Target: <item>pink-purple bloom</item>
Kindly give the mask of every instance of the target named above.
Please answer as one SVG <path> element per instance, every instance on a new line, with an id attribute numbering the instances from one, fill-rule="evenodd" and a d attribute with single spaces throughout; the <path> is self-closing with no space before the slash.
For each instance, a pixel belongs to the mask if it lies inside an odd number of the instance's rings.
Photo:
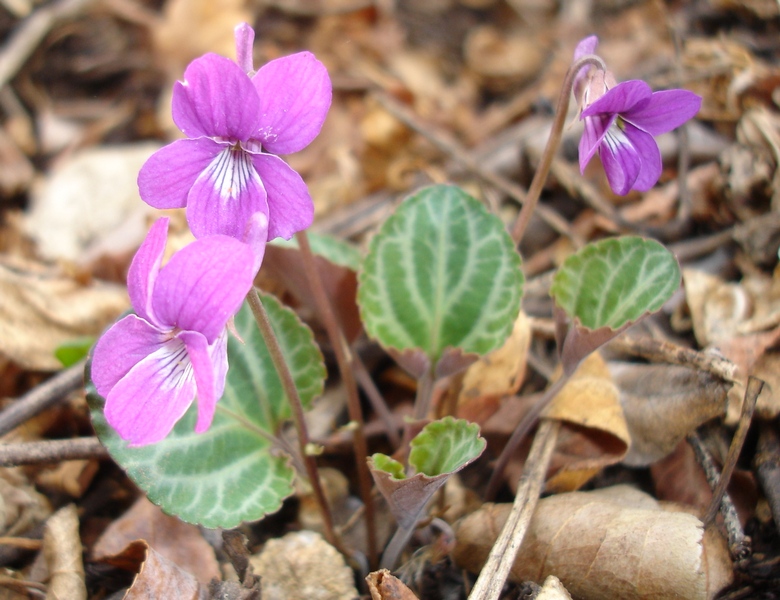
<path id="1" fill-rule="evenodd" d="M 169 219 L 163 217 L 155 223 L 132 261 L 128 274 L 128 290 L 135 314 L 125 316 L 104 333 L 94 348 L 91 367 L 91 376 L 98 392 L 105 400 L 104 414 L 109 424 L 133 447 L 161 441 L 185 413 L 197 394 L 198 416 L 195 431 L 201 434 L 211 425 L 217 401 L 223 395 L 227 370 L 227 324 L 239 309 L 243 299 L 251 288 L 257 265 L 256 249 L 231 237 L 217 234 L 199 239 L 177 252 L 161 269 Z"/>
<path id="2" fill-rule="evenodd" d="M 309 227 L 313 219 L 313 201 L 301 176 L 277 155 L 296 152 L 307 146 L 319 133 L 331 103 L 332 88 L 327 70 L 310 52 L 303 52 L 270 61 L 255 73 L 251 73 L 253 30 L 244 23 L 236 28 L 238 63 L 216 54 L 207 54 L 193 61 L 185 71 L 184 80 L 174 85 L 172 106 L 173 120 L 188 138 L 175 141 L 154 154 L 140 170 L 138 181 L 141 196 L 149 205 L 164 209 L 185 207 L 190 228 L 197 238 L 218 233 L 244 240 L 247 221 L 258 211 L 268 217 L 268 240 L 280 237 L 288 239 L 296 232 Z"/>
<path id="3" fill-rule="evenodd" d="M 701 97 L 689 91 L 677 89 L 655 92 L 642 80 L 632 80 L 616 84 L 612 73 L 595 70 L 587 81 L 582 69 L 575 79 L 574 88 L 582 107 L 580 118 L 584 121 L 584 132 L 579 145 L 579 163 L 582 172 L 598 150 L 610 186 L 616 194 L 625 195 L 631 190 L 646 191 L 654 186 L 662 173 L 662 161 L 660 151 L 654 137 L 675 129 L 696 115 L 701 105 Z M 594 52 L 597 40 L 592 36 L 581 41 L 575 52 L 575 59 Z"/>

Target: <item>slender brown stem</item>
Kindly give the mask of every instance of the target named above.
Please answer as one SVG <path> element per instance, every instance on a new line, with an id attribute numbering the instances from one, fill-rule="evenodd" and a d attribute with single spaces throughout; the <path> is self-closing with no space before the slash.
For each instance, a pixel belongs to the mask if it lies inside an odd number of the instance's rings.
<path id="1" fill-rule="evenodd" d="M 0 444 L 0 466 L 5 467 L 59 462 L 65 460 L 71 460 L 108 457 L 108 453 L 96 437 L 87 437 L 59 440 L 50 440 L 20 443 Z"/>
<path id="2" fill-rule="evenodd" d="M 352 355 L 352 365 L 355 376 L 360 386 L 369 400 L 372 407 L 384 424 L 388 438 L 393 448 L 396 449 L 401 445 L 401 438 L 398 432 L 393 416 L 380 392 L 362 360 L 359 355 L 353 352 Z"/>
<path id="3" fill-rule="evenodd" d="M 291 406 L 295 426 L 298 433 L 299 450 L 322 517 L 325 536 L 329 543 L 338 548 L 342 548 L 340 541 L 334 530 L 333 521 L 329 506 L 320 481 L 315 459 L 307 450 L 310 440 L 304 417 L 304 409 L 295 382 L 283 355 L 281 348 L 266 311 L 256 290 L 252 289 L 247 296 L 248 302 L 271 357 Z"/>
<path id="4" fill-rule="evenodd" d="M 522 207 L 512 228 L 511 235 L 517 245 L 520 241 L 529 223 L 548 175 L 556 152 L 560 143 L 568 109 L 573 84 L 575 77 L 584 66 L 594 65 L 601 69 L 606 71 L 606 66 L 600 58 L 594 55 L 588 55 L 581 58 L 570 67 L 566 75 L 559 97 L 551 132 L 533 179 L 525 198 Z"/>
<path id="5" fill-rule="evenodd" d="M 336 357 L 337 363 L 347 394 L 349 418 L 354 424 L 353 434 L 355 445 L 355 455 L 359 489 L 365 508 L 369 565 L 373 568 L 377 565 L 376 519 L 372 494 L 372 479 L 367 465 L 368 449 L 364 431 L 364 423 L 357 385 L 351 363 L 351 354 L 348 343 L 332 307 L 317 269 L 306 231 L 301 231 L 295 234 L 303 260 L 304 269 L 306 274 L 319 317 L 325 327 Z"/>

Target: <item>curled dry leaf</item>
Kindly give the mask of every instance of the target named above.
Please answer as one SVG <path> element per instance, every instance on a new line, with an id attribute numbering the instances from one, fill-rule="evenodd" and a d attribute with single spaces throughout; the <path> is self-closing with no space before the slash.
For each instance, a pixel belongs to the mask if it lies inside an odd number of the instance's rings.
<path id="1" fill-rule="evenodd" d="M 203 584 L 207 584 L 213 578 L 220 578 L 220 569 L 213 550 L 196 526 L 186 523 L 175 517 L 168 515 L 142 495 L 132 507 L 119 518 L 112 522 L 93 546 L 92 555 L 94 561 L 121 554 L 127 546 L 138 540 L 142 540 L 163 559 L 171 562 L 192 575 Z"/>
<path id="2" fill-rule="evenodd" d="M 43 550 L 50 576 L 46 600 L 86 600 L 87 596 L 84 567 L 82 559 L 82 548 L 79 532 L 79 522 L 77 509 L 75 505 L 71 504 L 59 510 L 50 517 L 45 526 L 43 540 Z"/>
<path id="3" fill-rule="evenodd" d="M 115 285 L 94 281 L 84 284 L 53 269 L 28 261 L 22 262 L 6 258 L 0 260 L 0 297 L 4 298 L 0 306 L 0 353 L 27 369 L 34 370 L 56 370 L 62 367 L 54 355 L 55 348 L 79 336 L 96 336 L 130 304 L 124 286 Z"/>
<path id="4" fill-rule="evenodd" d="M 706 421 L 725 414 L 727 394 L 730 385 L 708 373 L 671 365 L 650 365 L 627 363 L 611 363 L 609 368 L 620 390 L 620 399 L 631 439 L 631 447 L 623 460 L 624 464 L 637 467 L 649 465 L 671 453 L 686 436 Z"/>
<path id="5" fill-rule="evenodd" d="M 732 568 L 725 542 L 719 537 L 704 536 L 703 523 L 688 513 L 664 511 L 652 497 L 627 486 L 617 486 L 590 492 L 570 492 L 540 500 L 509 576 L 512 581 L 540 581 L 554 573 L 573 595 L 584 600 L 618 598 L 622 600 L 709 599 L 731 582 Z M 463 519 L 456 527 L 458 542 L 453 555 L 457 564 L 473 572 L 481 569 L 511 509 L 510 504 L 485 504 L 481 510 Z"/>
<path id="6" fill-rule="evenodd" d="M 342 556 L 318 534 L 308 531 L 302 531 L 288 534 L 281 538 L 268 541 L 261 553 L 251 558 L 250 562 L 256 574 L 261 577 L 263 600 L 351 600 L 358 596 L 354 583 L 352 572 L 345 563 Z"/>
<path id="7" fill-rule="evenodd" d="M 536 600 L 571 600 L 571 596 L 558 578 L 553 575 L 551 575 L 546 578 L 542 587 L 535 599 Z"/>
<path id="8" fill-rule="evenodd" d="M 138 572 L 130 588 L 122 600 L 143 600 L 169 598 L 179 598 L 189 600 L 204 600 L 208 597 L 207 590 L 197 582 L 194 577 L 158 553 L 142 540 L 138 540 L 126 547 L 120 554 L 106 559 L 109 564 L 121 567 Z"/>
<path id="9" fill-rule="evenodd" d="M 394 576 L 386 568 L 382 570 L 370 573 L 366 578 L 369 590 L 372 600 L 418 600 L 418 598 L 404 583 Z"/>
<path id="10" fill-rule="evenodd" d="M 0 533 L 5 536 L 16 536 L 31 529 L 43 521 L 51 514 L 52 510 L 47 498 L 34 489 L 21 474 L 18 470 L 2 469 L 0 479 Z"/>
<path id="11" fill-rule="evenodd" d="M 481 424 L 497 410 L 503 397 L 517 392 L 525 377 L 527 358 L 531 337 L 530 322 L 525 313 L 521 311 L 506 342 L 499 348 L 481 358 L 467 369 L 460 380 L 456 390 L 450 390 L 450 394 L 457 394 L 457 417 Z M 443 401 L 446 407 L 448 401 L 445 397 Z"/>

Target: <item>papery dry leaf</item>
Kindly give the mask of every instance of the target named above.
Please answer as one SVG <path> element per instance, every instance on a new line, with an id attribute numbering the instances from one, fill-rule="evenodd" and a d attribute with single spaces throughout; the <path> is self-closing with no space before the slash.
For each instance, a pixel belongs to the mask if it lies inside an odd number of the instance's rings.
<path id="1" fill-rule="evenodd" d="M 54 356 L 55 349 L 65 342 L 83 336 L 96 336 L 122 312 L 128 308 L 129 302 L 126 289 L 122 286 L 95 281 L 84 284 L 64 275 L 58 270 L 27 261 L 0 258 L 0 297 L 3 301 L 0 305 L 0 353 L 27 369 L 36 370 L 57 370 L 62 366 Z"/>
<path id="2" fill-rule="evenodd" d="M 269 540 L 261 552 L 249 559 L 254 571 L 262 580 L 262 600 L 353 600 L 358 594 L 354 586 L 353 574 L 340 554 L 318 534 L 310 531 L 301 531 L 288 534 L 281 538 Z"/>
<path id="3" fill-rule="evenodd" d="M 622 600 L 709 599 L 732 581 L 732 567 L 724 541 L 720 538 L 705 537 L 701 521 L 689 514 L 662 510 L 652 497 L 628 486 L 617 486 L 590 492 L 573 492 L 540 499 L 527 533 L 509 576 L 512 581 L 539 581 L 554 573 L 573 595 L 584 600 L 618 598 Z M 511 505 L 485 504 L 481 510 L 465 518 L 456 527 L 458 544 L 453 554 L 457 564 L 474 572 L 480 571 L 511 509 Z"/>
<path id="4" fill-rule="evenodd" d="M 198 527 L 184 522 L 173 516 L 168 515 L 142 495 L 129 510 L 109 525 L 92 548 L 92 556 L 95 561 L 120 554 L 132 541 L 143 540 L 162 558 L 197 578 L 201 583 L 206 584 L 213 578 L 221 578 L 219 566 L 212 547 L 204 538 Z"/>
<path id="5" fill-rule="evenodd" d="M 46 596 L 46 600 L 86 600 L 87 596 L 84 567 L 82 559 L 82 547 L 79 535 L 79 523 L 77 507 L 72 504 L 61 509 L 51 516 L 45 526 L 43 538 L 43 551 L 50 575 L 50 579 Z"/>
<path id="6" fill-rule="evenodd" d="M 501 347 L 491 352 L 469 367 L 463 375 L 457 390 L 457 416 L 481 424 L 498 409 L 502 397 L 515 393 L 520 387 L 525 377 L 527 357 L 531 338 L 530 322 L 525 313 L 521 310 L 510 335 Z M 447 399 L 441 401 L 446 405 Z"/>
<path id="7" fill-rule="evenodd" d="M 503 32 L 489 24 L 471 29 L 464 43 L 464 54 L 467 65 L 480 76 L 485 87 L 493 91 L 500 91 L 526 82 L 538 74 L 547 56 L 547 52 L 538 37 L 519 31 Z"/>
<path id="8" fill-rule="evenodd" d="M 99 460 L 84 459 L 82 460 L 71 460 L 63 461 L 52 469 L 41 471 L 36 477 L 36 484 L 49 493 L 64 493 L 74 498 L 80 498 L 91 483 L 100 466 Z"/>
<path id="9" fill-rule="evenodd" d="M 14 536 L 26 532 L 45 520 L 51 514 L 52 510 L 48 499 L 33 488 L 26 479 L 17 472 L 2 468 L 0 479 L 0 533 L 6 536 Z"/>
<path id="10" fill-rule="evenodd" d="M 571 596 L 557 577 L 553 575 L 551 575 L 546 578 L 542 587 L 535 599 L 536 600 L 571 600 Z"/>
<path id="11" fill-rule="evenodd" d="M 404 583 L 394 576 L 386 568 L 382 570 L 370 573 L 366 578 L 369 590 L 372 600 L 418 600 L 418 598 Z"/>
<path id="12" fill-rule="evenodd" d="M 99 147 L 79 151 L 57 164 L 44 181 L 34 187 L 29 212 L 24 224 L 26 232 L 36 242 L 40 255 L 50 260 L 61 259 L 86 264 L 103 254 L 120 254 L 137 248 L 147 231 L 147 217 L 156 211 L 140 200 L 136 179 L 138 171 L 151 154 L 161 146 L 156 141 L 121 146 Z"/>
<path id="13" fill-rule="evenodd" d="M 725 414 L 726 410 L 727 393 L 731 385 L 708 373 L 673 365 L 652 365 L 629 363 L 610 363 L 609 368 L 620 391 L 620 399 L 631 440 L 631 447 L 623 460 L 624 464 L 636 467 L 649 465 L 672 452 L 685 437 L 706 421 Z"/>
<path id="14" fill-rule="evenodd" d="M 546 489 L 552 491 L 565 491 L 578 489 L 604 467 L 618 462 L 625 456 L 631 441 L 619 399 L 619 392 L 612 380 L 608 367 L 598 351 L 586 358 L 554 399 L 543 416 L 564 422 L 556 448 L 556 455 L 550 463 L 561 467 L 547 482 Z"/>

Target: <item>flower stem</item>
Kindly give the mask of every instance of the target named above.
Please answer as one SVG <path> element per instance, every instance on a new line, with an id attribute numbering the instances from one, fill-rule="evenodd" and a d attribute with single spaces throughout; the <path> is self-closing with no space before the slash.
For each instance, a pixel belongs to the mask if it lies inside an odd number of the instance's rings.
<path id="1" fill-rule="evenodd" d="M 294 422 L 298 435 L 300 453 L 322 517 L 324 532 L 327 541 L 335 547 L 341 549 L 342 545 L 334 530 L 333 521 L 329 506 L 322 487 L 314 457 L 307 451 L 310 441 L 304 417 L 304 409 L 292 375 L 283 355 L 279 342 L 274 332 L 268 315 L 256 290 L 252 289 L 247 296 L 248 302 L 260 330 L 291 406 Z"/>
<path id="2" fill-rule="evenodd" d="M 521 209 L 512 227 L 511 234 L 515 243 L 519 244 L 529 223 L 549 173 L 556 152 L 560 143 L 567 113 L 572 89 L 575 77 L 584 66 L 593 65 L 605 71 L 606 67 L 602 59 L 595 55 L 586 55 L 574 63 L 568 70 L 559 96 L 551 132 Z"/>
<path id="3" fill-rule="evenodd" d="M 368 449 L 364 431 L 364 424 L 358 389 L 352 366 L 351 352 L 345 336 L 331 305 L 315 262 L 306 231 L 299 231 L 296 235 L 306 274 L 319 317 L 325 328 L 332 345 L 347 395 L 349 417 L 354 425 L 353 433 L 355 446 L 355 455 L 359 489 L 365 509 L 369 565 L 374 568 L 377 563 L 376 519 L 372 494 L 372 479 L 367 465 Z"/>

